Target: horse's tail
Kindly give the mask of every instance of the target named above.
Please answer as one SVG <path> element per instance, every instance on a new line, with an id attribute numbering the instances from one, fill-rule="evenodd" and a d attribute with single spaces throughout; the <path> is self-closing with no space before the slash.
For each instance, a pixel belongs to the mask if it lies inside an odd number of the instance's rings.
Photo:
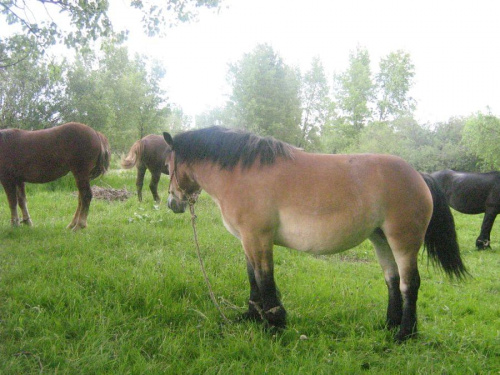
<path id="1" fill-rule="evenodd" d="M 90 179 L 94 179 L 106 173 L 110 165 L 111 153 L 108 140 L 102 133 L 96 131 L 100 141 L 100 150 L 97 161 L 95 165 L 90 174 Z"/>
<path id="2" fill-rule="evenodd" d="M 439 264 L 449 276 L 461 279 L 468 275 L 468 273 L 461 259 L 456 233 L 454 219 L 451 211 L 447 203 L 445 195 L 433 177 L 427 174 L 421 174 L 430 190 L 433 201 L 433 213 L 425 236 L 424 245 L 432 262 Z"/>
<path id="3" fill-rule="evenodd" d="M 141 159 L 144 146 L 143 145 L 142 140 L 137 140 L 132 146 L 127 155 L 121 162 L 121 166 L 126 169 L 129 169 L 133 167 L 138 163 L 139 163 Z"/>

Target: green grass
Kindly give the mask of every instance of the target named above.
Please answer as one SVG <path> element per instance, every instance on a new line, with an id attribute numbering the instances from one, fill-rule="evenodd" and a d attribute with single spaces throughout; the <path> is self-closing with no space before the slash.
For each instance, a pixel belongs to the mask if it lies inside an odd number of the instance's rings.
<path id="1" fill-rule="evenodd" d="M 71 220 L 77 203 L 71 176 L 50 184 L 28 186 L 28 201 L 34 227 L 11 228 L 9 212 L 5 196 L 0 207 L 0 374 L 30 374 L 47 373 L 70 374 L 356 374 L 499 374 L 500 363 L 500 224 L 493 228 L 493 250 L 479 252 L 473 247 L 483 217 L 455 214 L 463 258 L 473 277 L 464 283 L 450 282 L 422 256 L 420 266 L 422 281 L 418 304 L 420 336 L 402 345 L 394 344 L 391 333 L 383 329 L 387 296 L 382 274 L 369 243 L 335 256 L 317 257 L 282 248 L 275 250 L 276 277 L 288 315 L 288 328 L 278 335 L 272 335 L 255 323 L 224 323 L 210 300 L 195 251 L 189 214 L 177 215 L 166 209 L 165 204 L 155 208 L 146 183 L 143 203 L 139 204 L 135 196 L 124 202 L 92 201 L 87 229 L 76 234 L 64 229 Z M 238 241 L 223 228 L 217 206 L 203 193 L 197 206 L 199 240 L 205 263 L 216 297 L 229 318 L 234 319 L 245 309 L 249 290 L 243 252 Z M 95 184 L 135 191 L 133 170 L 122 174 L 113 171 Z M 163 177 L 160 183 L 163 198 L 166 193 L 168 178 Z"/>

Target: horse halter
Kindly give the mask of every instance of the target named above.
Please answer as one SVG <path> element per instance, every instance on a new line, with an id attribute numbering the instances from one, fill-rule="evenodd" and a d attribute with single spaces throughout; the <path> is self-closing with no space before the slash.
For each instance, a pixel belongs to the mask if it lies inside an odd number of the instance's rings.
<path id="1" fill-rule="evenodd" d="M 196 202 L 198 194 L 197 192 L 190 194 L 187 193 L 180 185 L 177 175 L 177 161 L 178 160 L 174 159 L 174 167 L 172 172 L 170 181 L 169 186 L 169 193 L 171 192 L 171 188 L 172 178 L 175 178 L 175 181 L 177 185 L 178 190 L 180 191 L 183 196 L 187 198 L 187 201 L 191 208 Z"/>

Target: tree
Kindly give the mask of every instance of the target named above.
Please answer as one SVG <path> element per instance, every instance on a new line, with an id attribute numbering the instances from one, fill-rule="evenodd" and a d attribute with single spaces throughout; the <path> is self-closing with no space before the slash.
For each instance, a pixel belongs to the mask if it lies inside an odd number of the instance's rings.
<path id="1" fill-rule="evenodd" d="M 462 142 L 464 128 L 467 118 L 455 117 L 446 122 L 433 125 L 432 138 L 435 150 L 433 158 L 436 164 L 432 171 L 447 169 L 452 169 L 458 171 L 467 171 L 471 172 L 476 171 L 478 166 L 481 162 L 471 151 L 464 142 Z"/>
<path id="2" fill-rule="evenodd" d="M 480 112 L 475 115 L 469 117 L 466 122 L 463 133 L 463 142 L 477 158 L 482 159 L 481 169 L 485 171 L 500 169 L 500 119 L 489 113 L 485 115 Z"/>
<path id="3" fill-rule="evenodd" d="M 38 61 L 33 56 L 8 69 L 0 70 L 0 128 L 19 128 L 32 130 L 47 127 L 55 124 L 60 121 L 58 114 L 60 109 L 59 107 L 63 93 L 63 78 L 64 64 L 59 64 L 52 61 Z"/>
<path id="4" fill-rule="evenodd" d="M 214 126 L 224 126 L 228 127 L 233 123 L 228 116 L 229 112 L 226 107 L 216 107 L 196 115 L 195 120 L 195 124 L 196 128 L 202 128 Z"/>
<path id="5" fill-rule="evenodd" d="M 302 111 L 301 131 L 303 144 L 298 145 L 306 149 L 317 150 L 320 146 L 320 135 L 324 125 L 328 120 L 331 112 L 332 103 L 329 96 L 329 88 L 323 66 L 319 58 L 314 58 L 311 65 L 311 69 L 306 73 L 302 79 L 301 95 Z"/>
<path id="6" fill-rule="evenodd" d="M 67 76 L 66 100 L 63 107 L 62 116 L 66 121 L 80 121 L 106 133 L 115 151 L 121 151 L 126 150 L 131 141 L 139 139 L 148 134 L 161 132 L 165 127 L 170 111 L 165 94 L 159 87 L 159 82 L 164 74 L 164 70 L 156 63 L 149 64 L 146 58 L 137 55 L 134 60 L 129 60 L 127 48 L 123 47 L 118 47 L 111 43 L 104 46 L 103 55 L 99 57 L 92 54 L 81 57 L 73 67 L 69 69 Z"/>
<path id="7" fill-rule="evenodd" d="M 24 0 L 6 0 L 0 2 L 0 13 L 12 28 L 17 27 L 17 31 L 12 35 L 0 41 L 0 68 L 4 68 L 17 63 L 36 51 L 42 54 L 51 46 L 55 44 L 63 44 L 69 47 L 83 46 L 100 38 L 107 38 L 113 35 L 113 28 L 108 12 L 109 0 L 78 1 L 60 0 L 39 0 L 28 3 Z M 149 0 L 145 1 L 129 0 L 130 6 L 140 10 L 143 15 L 143 25 L 148 35 L 155 35 L 161 33 L 166 27 L 170 27 L 180 22 L 187 22 L 196 18 L 198 9 L 203 7 L 210 8 L 218 7 L 221 0 Z M 127 34 L 121 33 L 116 37 L 123 39 Z M 66 29 L 63 25 L 70 25 Z"/>
<path id="8" fill-rule="evenodd" d="M 301 86 L 298 72 L 285 64 L 269 45 L 259 45 L 251 53 L 245 54 L 239 62 L 230 65 L 228 77 L 232 90 L 227 109 L 231 115 L 231 125 L 249 130 L 262 135 L 270 135 L 287 142 L 294 144 L 300 143 L 300 123 L 301 111 L 299 91 Z"/>
<path id="9" fill-rule="evenodd" d="M 355 131 L 360 131 L 366 124 L 372 114 L 369 105 L 374 96 L 374 86 L 372 82 L 370 66 L 370 58 L 367 50 L 362 48 L 358 47 L 355 52 L 351 52 L 349 58 L 349 67 L 345 72 L 335 75 L 334 82 L 335 99 L 343 122 L 353 126 Z"/>
<path id="10" fill-rule="evenodd" d="M 166 124 L 166 129 L 172 134 L 176 134 L 188 130 L 191 124 L 191 117 L 186 115 L 181 107 L 173 106 L 167 119 Z"/>
<path id="11" fill-rule="evenodd" d="M 379 121 L 393 120 L 399 116 L 406 116 L 411 115 L 416 106 L 414 99 L 409 96 L 409 92 L 413 84 L 413 78 L 415 74 L 414 67 L 409 54 L 402 51 L 391 52 L 387 57 L 381 59 L 379 66 L 380 70 L 375 78 L 378 97 L 377 106 Z"/>

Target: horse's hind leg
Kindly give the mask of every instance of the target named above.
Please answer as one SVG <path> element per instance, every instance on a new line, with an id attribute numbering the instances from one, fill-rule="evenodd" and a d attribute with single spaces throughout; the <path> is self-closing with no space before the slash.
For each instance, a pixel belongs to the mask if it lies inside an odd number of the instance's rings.
<path id="1" fill-rule="evenodd" d="M 32 222 L 27 208 L 27 202 L 25 190 L 25 183 L 23 182 L 19 184 L 18 184 L 16 188 L 17 198 L 19 206 L 22 212 L 23 218 L 22 223 L 27 225 L 32 226 Z"/>
<path id="2" fill-rule="evenodd" d="M 377 254 L 386 275 L 386 281 L 389 280 L 388 284 L 389 292 L 389 306 L 388 311 L 392 309 L 393 313 L 388 317 L 388 322 L 391 326 L 396 324 L 399 316 L 401 316 L 400 330 L 394 338 L 398 341 L 403 341 L 417 334 L 417 306 L 418 292 L 420 285 L 420 278 L 417 264 L 418 252 L 421 246 L 422 241 L 416 232 L 407 231 L 406 233 L 396 232 L 397 236 L 390 236 L 385 233 L 387 237 L 386 241 L 389 246 L 383 244 L 381 234 L 379 233 L 369 238 L 376 244 L 377 250 Z M 401 302 L 399 302 L 396 285 L 398 280 L 394 276 L 395 270 L 393 261 L 397 266 L 397 270 L 399 274 L 399 290 L 401 294 Z M 389 249 L 392 249 L 392 259 L 389 255 Z M 401 313 L 397 310 L 402 305 Z"/>
<path id="3" fill-rule="evenodd" d="M 162 201 L 161 200 L 158 194 L 158 186 L 161 175 L 161 171 L 154 171 L 150 170 L 152 177 L 151 176 L 151 181 L 149 186 L 154 199 L 157 204 L 158 204 Z"/>
<path id="4" fill-rule="evenodd" d="M 142 190 L 146 171 L 146 167 L 144 164 L 140 163 L 137 167 L 136 187 L 139 202 L 142 202 Z"/>
<path id="5" fill-rule="evenodd" d="M 485 212 L 481 228 L 480 234 L 476 241 L 476 246 L 478 250 L 483 250 L 490 247 L 490 235 L 494 222 L 499 211 L 497 207 L 492 208 L 488 207 Z"/>
<path id="6" fill-rule="evenodd" d="M 14 226 L 19 226 L 19 219 L 17 211 L 18 199 L 16 189 L 16 184 L 14 183 L 9 183 L 2 181 L 2 184 L 6 193 L 11 213 L 11 225 Z"/>
<path id="7" fill-rule="evenodd" d="M 384 274 L 384 278 L 388 289 L 388 303 L 386 320 L 386 324 L 389 329 L 392 329 L 400 326 L 402 320 L 403 308 L 403 302 L 400 290 L 400 278 L 398 268 L 391 249 L 383 233 L 379 228 L 370 238 L 370 239 L 375 248 L 378 260 L 382 268 Z"/>

